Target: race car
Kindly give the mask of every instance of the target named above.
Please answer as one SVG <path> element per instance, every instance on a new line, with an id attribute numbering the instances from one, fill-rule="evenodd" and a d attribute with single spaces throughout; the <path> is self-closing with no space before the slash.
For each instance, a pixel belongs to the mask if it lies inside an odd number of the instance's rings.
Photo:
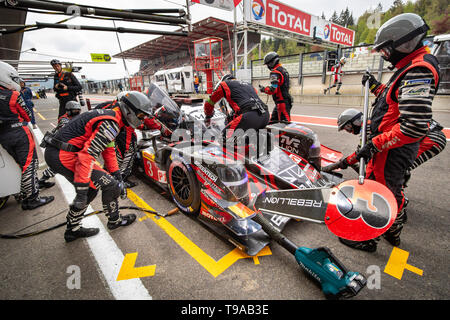
<path id="1" fill-rule="evenodd" d="M 167 190 L 180 211 L 198 220 L 250 256 L 254 256 L 274 240 L 292 254 L 303 270 L 319 282 L 325 295 L 333 297 L 350 297 L 356 295 L 367 283 L 361 274 L 347 270 L 327 248 L 312 249 L 298 246 L 284 236 L 281 232 L 288 221 L 292 218 L 324 223 L 332 233 L 346 239 L 360 241 L 370 239 L 380 235 L 392 225 L 396 215 L 395 198 L 387 188 L 371 180 L 360 186 L 356 180 L 345 181 L 338 175 L 321 172 L 321 166 L 338 160 L 342 157 L 341 153 L 321 145 L 317 136 L 312 130 L 296 123 L 276 123 L 254 132 L 237 132 L 230 138 L 224 139 L 223 130 L 226 126 L 228 114 L 223 105 L 215 113 L 213 118 L 206 122 L 202 100 L 183 97 L 170 97 L 155 84 L 151 84 L 146 93 L 150 100 L 154 114 L 172 133 L 170 137 L 161 135 L 160 131 L 142 131 L 138 138 L 138 151 L 135 170 L 154 183 Z"/>
<path id="2" fill-rule="evenodd" d="M 161 108 L 164 108 L 164 114 L 174 123 L 166 124 L 175 130 L 170 138 L 162 137 L 159 132 L 143 132 L 138 144 L 137 171 L 161 187 L 168 190 L 175 204 L 181 212 L 196 217 L 210 228 L 250 255 L 255 255 L 270 242 L 270 237 L 251 218 L 256 214 L 252 207 L 257 196 L 264 191 L 329 187 L 334 186 L 342 180 L 335 176 L 320 173 L 321 163 L 330 161 L 321 156 L 321 146 L 316 134 L 310 129 L 295 123 L 279 123 L 268 126 L 248 139 L 256 138 L 253 144 L 248 142 L 241 147 L 243 152 L 239 152 L 236 147 L 222 143 L 221 134 L 226 122 L 226 114 L 217 110 L 208 127 L 205 123 L 202 99 L 177 98 L 173 99 L 153 83 L 146 91 L 155 113 L 161 116 Z M 266 211 L 264 215 L 280 232 L 291 218 Z M 333 150 L 334 154 L 340 154 Z"/>

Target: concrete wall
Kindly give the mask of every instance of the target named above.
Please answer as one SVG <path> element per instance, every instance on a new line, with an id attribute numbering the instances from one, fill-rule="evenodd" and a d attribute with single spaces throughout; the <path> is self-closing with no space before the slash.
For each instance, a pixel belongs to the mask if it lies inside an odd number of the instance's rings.
<path id="1" fill-rule="evenodd" d="M 332 89 L 331 94 L 324 95 L 322 90 L 328 87 L 329 83 L 329 77 L 328 75 L 326 84 L 322 84 L 322 76 L 307 76 L 303 78 L 303 84 L 298 84 L 298 77 L 291 77 L 291 87 L 290 92 L 294 99 L 294 104 L 321 104 L 343 106 L 363 106 L 364 100 L 364 94 L 361 82 L 362 77 L 362 73 L 349 73 L 343 76 L 343 84 L 340 91 L 341 95 L 335 95 L 335 88 Z M 433 106 L 433 110 L 440 111 L 446 110 L 450 112 L 450 96 L 446 95 L 439 95 L 434 97 Z M 253 86 L 257 89 L 259 84 L 266 86 L 270 84 L 268 79 L 257 79 L 252 82 Z M 393 72 L 384 72 L 382 76 L 381 82 L 386 84 Z M 265 101 L 267 100 L 267 95 L 259 93 L 260 97 Z M 374 99 L 371 94 L 370 99 L 371 103 Z"/>

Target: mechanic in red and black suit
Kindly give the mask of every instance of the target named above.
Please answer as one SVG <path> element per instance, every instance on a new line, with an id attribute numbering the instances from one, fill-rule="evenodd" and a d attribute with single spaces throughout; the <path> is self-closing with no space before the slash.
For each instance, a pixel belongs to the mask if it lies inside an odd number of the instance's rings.
<path id="1" fill-rule="evenodd" d="M 50 132 L 45 133 L 47 134 L 54 135 L 72 119 L 77 116 L 81 113 L 81 106 L 79 102 L 75 101 L 68 101 L 65 107 L 66 113 L 58 119 L 57 126 Z M 48 167 L 43 172 L 42 178 L 39 179 L 39 188 L 49 188 L 51 187 L 56 183 L 48 181 L 48 180 L 56 175 L 56 174 L 52 169 Z M 44 140 L 40 146 L 44 148 L 47 146 Z"/>
<path id="2" fill-rule="evenodd" d="M 150 115 L 150 101 L 145 95 L 139 92 L 128 92 L 119 99 L 118 106 L 112 109 L 96 109 L 83 113 L 72 120 L 57 132 L 54 137 L 47 141 L 48 145 L 45 151 L 45 159 L 50 168 L 63 176 L 75 186 L 76 196 L 69 208 L 67 219 L 67 228 L 64 235 L 65 240 L 69 242 L 79 238 L 93 236 L 99 232 L 99 228 L 84 228 L 80 224 L 88 205 L 95 197 L 100 188 L 102 192 L 102 203 L 108 219 L 107 227 L 111 230 L 123 226 L 127 226 L 134 222 L 136 218 L 135 214 L 119 215 L 118 196 L 126 197 L 126 191 L 117 162 L 114 141 L 121 129 L 125 126 L 136 128 L 142 124 L 146 116 Z M 97 164 L 96 160 L 102 154 L 105 170 Z"/>
<path id="3" fill-rule="evenodd" d="M 270 118 L 270 123 L 274 123 L 284 121 L 291 122 L 290 115 L 293 101 L 289 92 L 290 86 L 289 74 L 285 68 L 280 63 L 280 56 L 275 52 L 268 52 L 264 58 L 264 64 L 270 69 L 270 85 L 266 87 L 260 85 L 259 87 L 261 92 L 272 96 L 275 103 L 275 107 Z"/>
<path id="4" fill-rule="evenodd" d="M 403 189 L 405 174 L 417 158 L 420 142 L 429 132 L 432 119 L 432 102 L 438 88 L 439 80 L 439 69 L 438 62 L 435 56 L 431 55 L 428 47 L 423 46 L 422 42 L 429 28 L 421 17 L 412 13 L 405 13 L 392 18 L 380 27 L 377 33 L 373 49 L 381 53 L 383 59 L 391 63 L 396 71 L 386 85 L 379 83 L 373 75 L 366 73 L 363 77 L 363 86 L 368 80 L 371 92 L 377 96 L 372 108 L 370 118 L 370 126 L 371 138 L 365 146 L 342 161 L 350 165 L 354 164 L 362 158 L 368 162 L 366 170 L 366 178 L 375 180 L 387 186 L 395 196 L 398 206 L 398 215 L 392 226 L 383 236 L 390 243 L 395 246 L 400 245 L 400 236 L 405 218 L 404 210 L 405 200 Z M 356 242 L 340 239 L 345 244 L 354 248 L 372 252 L 376 250 L 377 239 L 360 242 Z"/>
<path id="5" fill-rule="evenodd" d="M 14 159 L 18 163 L 22 170 L 20 200 L 22 200 L 22 210 L 31 210 L 46 204 L 54 200 L 54 196 L 45 197 L 39 196 L 38 179 L 37 175 L 38 167 L 38 159 L 33 135 L 28 125 L 30 121 L 30 116 L 23 100 L 20 95 L 19 73 L 9 64 L 0 61 L 0 144 Z"/>
<path id="6" fill-rule="evenodd" d="M 426 136 L 420 140 L 419 149 L 417 156 L 414 162 L 407 170 L 403 187 L 407 187 L 406 183 L 407 183 L 411 175 L 411 171 L 415 169 L 425 162 L 436 156 L 444 150 L 446 146 L 446 137 L 442 126 L 437 121 L 432 119 L 430 122 L 429 130 Z M 355 135 L 361 134 L 363 119 L 363 114 L 361 111 L 351 108 L 343 111 L 338 117 L 337 121 L 338 127 L 338 131 L 344 130 Z M 348 166 L 346 159 L 344 158 L 334 164 L 330 164 L 321 170 L 325 172 L 330 172 L 336 169 L 346 169 Z M 357 172 L 359 172 L 359 163 L 356 163 L 354 167 Z M 370 138 L 370 126 L 368 126 L 367 134 Z"/>
<path id="7" fill-rule="evenodd" d="M 138 184 L 128 179 L 130 178 L 131 173 L 136 151 L 137 143 L 137 137 L 134 128 L 128 126 L 124 126 L 120 131 L 115 140 L 116 152 L 117 159 L 122 178 L 127 188 L 132 188 Z M 113 109 L 119 105 L 119 99 L 128 92 L 122 92 L 118 94 L 116 99 L 111 101 L 107 101 L 99 104 L 94 109 Z"/>
<path id="8" fill-rule="evenodd" d="M 59 108 L 58 119 L 66 113 L 65 106 L 68 101 L 77 101 L 77 96 L 82 90 L 82 86 L 72 72 L 66 72 L 62 70 L 62 66 L 60 61 L 56 59 L 52 59 L 50 63 L 55 71 L 54 78 L 54 85 L 53 89 L 56 97 L 59 101 Z"/>
<path id="9" fill-rule="evenodd" d="M 204 112 L 206 116 L 206 122 L 210 122 L 214 114 L 214 105 L 225 97 L 233 112 L 223 133 L 225 138 L 230 138 L 236 129 L 241 129 L 245 131 L 248 129 L 254 129 L 256 130 L 264 128 L 269 122 L 269 115 L 268 108 L 257 95 L 257 91 L 250 84 L 236 80 L 232 74 L 226 74 L 219 82 L 207 101 L 204 104 Z"/>
<path id="10" fill-rule="evenodd" d="M 136 156 L 137 146 L 137 138 L 135 129 L 129 126 L 124 126 L 120 131 L 115 141 L 116 149 L 116 154 L 122 178 L 127 188 L 131 188 L 137 185 L 137 183 L 130 180 L 129 177 L 131 176 L 133 164 Z M 170 136 L 172 132 L 164 126 L 153 117 L 151 118 L 146 118 L 143 125 L 137 128 L 143 130 L 161 130 L 161 134 L 164 136 Z M 112 109 L 118 106 L 120 98 L 128 92 L 122 92 L 118 94 L 117 99 L 111 101 L 107 101 L 97 105 L 94 109 Z"/>

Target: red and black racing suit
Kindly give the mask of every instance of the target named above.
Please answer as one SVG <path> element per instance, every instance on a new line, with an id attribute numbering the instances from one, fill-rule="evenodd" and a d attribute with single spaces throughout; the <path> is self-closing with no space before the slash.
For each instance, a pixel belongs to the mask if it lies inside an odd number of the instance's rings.
<path id="1" fill-rule="evenodd" d="M 120 131 L 118 135 L 115 140 L 116 150 L 116 154 L 119 167 L 122 177 L 124 181 L 131 175 L 133 165 L 136 154 L 137 148 L 137 137 L 134 128 L 128 126 L 124 126 Z M 97 105 L 94 109 L 112 109 L 118 106 L 118 100 L 112 101 L 107 101 Z"/>
<path id="2" fill-rule="evenodd" d="M 114 142 L 120 130 L 124 125 L 119 107 L 109 110 L 92 110 L 81 114 L 68 123 L 55 134 L 54 138 L 58 144 L 49 144 L 45 151 L 45 159 L 50 168 L 64 177 L 78 188 L 88 188 L 88 204 L 94 199 L 99 189 L 102 189 L 102 202 L 110 222 L 117 222 L 120 218 L 118 207 L 118 198 L 121 192 L 119 183 L 121 179 L 115 151 Z M 67 218 L 67 229 L 74 231 L 78 230 L 84 213 L 88 207 L 80 209 L 71 206 Z M 102 154 L 105 170 L 95 160 Z"/>
<path id="3" fill-rule="evenodd" d="M 433 157 L 442 152 L 446 145 L 446 137 L 443 131 L 442 132 L 443 127 L 439 123 L 434 120 L 432 120 L 430 125 L 430 129 L 428 133 L 420 142 L 419 149 L 417 157 L 414 162 L 409 169 L 412 170 L 416 168 Z"/>
<path id="4" fill-rule="evenodd" d="M 9 90 L 0 86 L 0 143 L 5 150 L 12 156 L 22 169 L 21 188 L 20 199 L 26 200 L 36 199 L 39 195 L 38 181 L 37 176 L 38 164 L 38 160 L 36 151 L 34 138 L 31 131 L 27 125 L 30 120 L 29 112 L 20 96 L 20 92 Z"/>
<path id="5" fill-rule="evenodd" d="M 207 118 L 213 117 L 214 111 L 214 105 L 223 98 L 225 98 L 233 111 L 232 117 L 224 131 L 225 138 L 228 138 L 232 136 L 235 130 L 240 129 L 245 131 L 248 129 L 254 129 L 256 130 L 264 128 L 269 122 L 269 114 L 267 106 L 262 102 L 253 86 L 247 83 L 236 80 L 227 80 L 221 82 L 216 90 L 211 94 L 209 99 L 204 103 L 204 111 Z"/>
<path id="6" fill-rule="evenodd" d="M 82 86 L 74 75 L 70 72 L 61 71 L 60 73 L 54 73 L 54 85 L 53 89 L 55 93 L 56 98 L 58 98 L 59 102 L 59 108 L 58 119 L 66 113 L 65 105 L 69 101 L 76 101 L 78 93 L 82 91 Z M 64 90 L 57 85 L 61 83 L 67 86 L 67 90 Z"/>
<path id="7" fill-rule="evenodd" d="M 430 54 L 428 47 L 422 47 L 399 61 L 395 66 L 397 70 L 386 85 L 377 82 L 372 85 L 370 89 L 377 97 L 371 110 L 370 121 L 371 140 L 374 146 L 379 150 L 367 164 L 366 177 L 377 181 L 387 186 L 393 193 L 397 201 L 399 214 L 392 227 L 387 231 L 400 233 L 402 226 L 402 209 L 405 203 L 405 197 L 403 191 L 403 184 L 406 171 L 413 163 L 418 155 L 420 141 L 428 134 L 432 117 L 432 102 L 437 90 L 439 82 L 439 68 L 437 59 Z M 349 165 L 357 162 L 354 154 L 346 158 Z"/>
<path id="8" fill-rule="evenodd" d="M 58 121 L 57 126 L 51 131 L 52 135 L 56 134 L 56 132 L 66 125 L 72 118 L 66 113 L 58 119 Z M 55 176 L 57 174 L 49 167 L 43 171 L 42 180 L 47 180 Z"/>
<path id="9" fill-rule="evenodd" d="M 133 164 L 136 157 L 137 145 L 137 137 L 134 128 L 125 125 L 120 131 L 115 141 L 117 159 L 121 174 L 124 181 L 131 175 Z M 169 136 L 172 132 L 158 121 L 154 118 L 146 118 L 143 125 L 142 125 L 137 129 L 146 130 L 144 129 L 161 130 L 162 136 Z M 96 106 L 95 109 L 111 109 L 118 106 L 118 100 L 102 102 Z"/>
<path id="10" fill-rule="evenodd" d="M 283 121 L 290 121 L 290 113 L 292 106 L 292 98 L 289 92 L 290 86 L 290 80 L 288 71 L 278 63 L 270 72 L 270 86 L 265 87 L 264 90 L 265 93 L 273 96 L 273 99 L 275 103 L 275 107 L 272 113 L 270 120 L 271 123 Z"/>

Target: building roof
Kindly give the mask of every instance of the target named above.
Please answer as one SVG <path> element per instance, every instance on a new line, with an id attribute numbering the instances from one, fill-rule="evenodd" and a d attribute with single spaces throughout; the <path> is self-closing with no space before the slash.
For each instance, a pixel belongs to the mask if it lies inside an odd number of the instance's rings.
<path id="1" fill-rule="evenodd" d="M 17 32 L 10 34 L 4 34 L 0 36 L 0 60 L 19 60 L 21 48 L 22 46 L 23 32 Z M 21 25 L 25 23 L 27 12 L 5 8 L 1 8 L 0 13 L 0 20 L 2 24 Z M 12 63 L 13 66 L 17 67 L 17 63 Z"/>
<path id="2" fill-rule="evenodd" d="M 193 41 L 213 36 L 221 38 L 225 41 L 231 40 L 233 29 L 233 23 L 212 17 L 210 17 L 192 24 L 192 30 L 187 37 L 173 36 L 166 35 L 153 39 L 135 47 L 114 55 L 113 58 L 120 58 L 142 60 L 150 60 L 175 53 L 181 51 L 188 51 L 193 49 Z M 176 31 L 182 31 L 180 29 Z"/>

